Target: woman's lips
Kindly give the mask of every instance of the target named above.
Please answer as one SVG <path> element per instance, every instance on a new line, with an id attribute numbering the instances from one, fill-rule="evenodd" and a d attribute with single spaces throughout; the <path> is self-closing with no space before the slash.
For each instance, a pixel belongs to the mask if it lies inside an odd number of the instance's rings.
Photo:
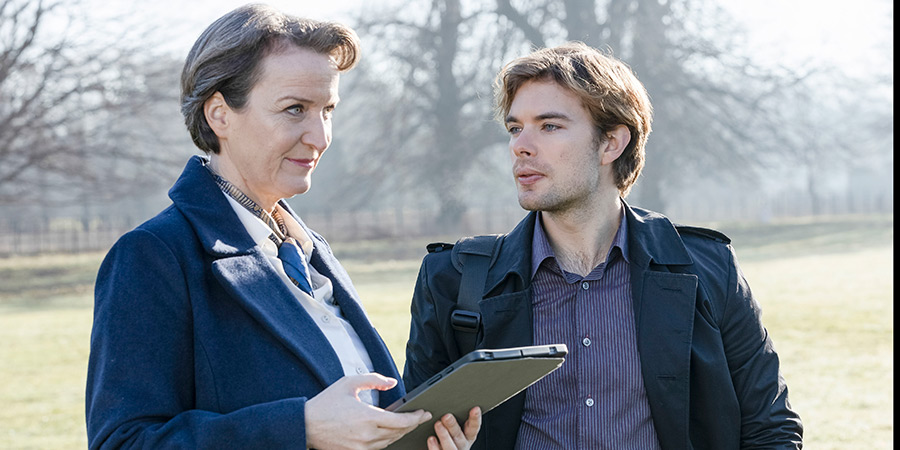
<path id="1" fill-rule="evenodd" d="M 311 169 L 315 167 L 316 161 L 315 159 L 299 159 L 287 158 L 288 161 L 295 165 L 302 167 Z"/>

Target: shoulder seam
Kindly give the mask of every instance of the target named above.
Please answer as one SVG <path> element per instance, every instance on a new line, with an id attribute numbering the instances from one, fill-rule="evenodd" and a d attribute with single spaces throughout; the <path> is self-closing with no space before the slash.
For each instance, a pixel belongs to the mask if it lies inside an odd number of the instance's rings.
<path id="1" fill-rule="evenodd" d="M 721 243 L 730 244 L 732 240 L 725 234 L 713 229 L 676 224 L 675 224 L 674 225 L 679 234 L 686 232 L 690 234 L 699 236 L 714 240 Z"/>

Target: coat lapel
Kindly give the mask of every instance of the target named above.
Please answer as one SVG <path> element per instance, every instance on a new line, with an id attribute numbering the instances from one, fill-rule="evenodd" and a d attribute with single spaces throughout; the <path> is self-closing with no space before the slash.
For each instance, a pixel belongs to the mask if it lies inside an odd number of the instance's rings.
<path id="1" fill-rule="evenodd" d="M 658 435 L 669 442 L 688 442 L 691 346 L 696 292 L 698 281 L 696 275 L 646 271 L 639 282 L 643 287 L 640 299 L 635 298 L 635 305 L 641 304 L 635 315 L 640 318 L 636 325 L 639 356 L 644 383 Z"/>
<path id="2" fill-rule="evenodd" d="M 479 304 L 484 327 L 483 340 L 476 346 L 482 348 L 500 348 L 533 345 L 533 334 L 531 286 L 531 243 L 536 215 L 533 211 L 515 227 L 501 242 L 496 259 L 487 276 L 483 299 Z"/>
<path id="3" fill-rule="evenodd" d="M 312 256 L 311 263 L 319 273 L 328 277 L 332 280 L 334 298 L 340 307 L 342 313 L 360 337 L 368 351 L 376 372 L 399 379 L 400 376 L 385 344 L 372 325 L 360 304 L 359 296 L 355 289 L 350 282 L 349 277 L 330 252 L 321 249 L 320 242 L 316 242 L 316 246 Z"/>
<path id="4" fill-rule="evenodd" d="M 664 216 L 635 208 L 627 208 L 632 291 L 638 347 L 644 384 L 659 438 L 667 442 L 688 444 L 691 345 L 698 281 L 697 276 L 689 273 L 671 273 L 668 266 L 689 266 L 692 261 L 673 225 Z"/>
<path id="5" fill-rule="evenodd" d="M 259 251 L 250 254 L 221 258 L 213 262 L 213 272 L 221 284 L 242 307 L 265 328 L 273 334 L 315 374 L 325 388 L 344 375 L 340 362 L 332 347 L 317 325 L 284 284 L 266 257 Z"/>
<path id="6" fill-rule="evenodd" d="M 282 205 L 294 217 L 313 242 L 314 246 L 310 259 L 311 264 L 318 273 L 329 278 L 332 282 L 334 299 L 340 307 L 342 314 L 355 330 L 369 354 L 375 372 L 398 380 L 398 386 L 388 391 L 379 392 L 379 403 L 383 406 L 389 405 L 401 397 L 405 391 L 403 385 L 402 378 L 386 345 L 371 323 L 361 304 L 359 295 L 353 286 L 349 276 L 346 271 L 335 258 L 326 242 L 318 235 L 308 228 L 305 224 L 283 201 Z"/>
<path id="7" fill-rule="evenodd" d="M 272 265 L 256 246 L 209 172 L 204 166 L 204 159 L 195 155 L 189 161 L 182 175 L 169 192 L 174 205 L 191 223 L 202 245 L 212 260 L 212 270 L 220 284 L 243 309 L 275 336 L 313 372 L 323 386 L 328 386 L 344 374 L 340 361 L 322 332 L 284 284 Z"/>
<path id="8" fill-rule="evenodd" d="M 531 212 L 501 241 L 497 258 L 488 273 L 483 300 L 480 303 L 484 329 L 482 340 L 477 346 L 483 348 L 501 348 L 533 345 L 532 297 L 530 272 L 531 264 L 531 249 L 536 213 Z M 524 409 L 525 397 L 524 391 L 498 407 L 494 412 L 487 414 L 483 417 L 483 428 L 486 439 L 482 448 L 503 448 L 513 441 Z"/>

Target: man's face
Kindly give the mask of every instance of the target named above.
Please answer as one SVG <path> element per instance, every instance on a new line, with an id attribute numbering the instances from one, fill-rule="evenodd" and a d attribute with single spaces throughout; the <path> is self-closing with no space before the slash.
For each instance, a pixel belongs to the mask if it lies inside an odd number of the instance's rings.
<path id="1" fill-rule="evenodd" d="M 588 112 L 574 94 L 553 81 L 531 80 L 522 85 L 515 94 L 506 121 L 506 127 L 510 135 L 509 143 L 519 203 L 524 209 L 534 211 L 561 212 L 584 207 L 594 201 L 602 188 L 601 183 L 611 184 L 610 176 L 601 176 L 601 144 Z"/>
<path id="2" fill-rule="evenodd" d="M 339 73 L 330 57 L 305 48 L 290 46 L 284 50 L 267 55 L 262 60 L 260 77 L 250 92 L 246 105 L 240 110 L 232 110 L 229 116 L 229 132 L 225 139 L 220 138 L 221 150 L 218 156 L 227 167 L 224 176 L 262 206 L 268 208 L 280 199 L 304 193 L 310 188 L 312 172 L 331 141 L 331 114 L 338 101 L 338 89 Z"/>

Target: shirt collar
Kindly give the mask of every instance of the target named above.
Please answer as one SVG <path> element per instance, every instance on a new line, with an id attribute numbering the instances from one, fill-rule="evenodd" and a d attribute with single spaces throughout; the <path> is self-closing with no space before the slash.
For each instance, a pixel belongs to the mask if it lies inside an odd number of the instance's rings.
<path id="1" fill-rule="evenodd" d="M 555 260 L 555 255 L 552 248 L 542 227 L 541 212 L 538 212 L 535 222 L 532 246 L 531 277 L 533 278 L 538 269 L 545 259 L 551 258 Z M 619 226 L 611 246 L 605 260 L 606 262 L 610 261 L 616 248 L 622 254 L 626 262 L 630 263 L 628 255 L 628 249 L 627 222 L 625 219 L 625 210 L 623 206 L 620 216 Z"/>
<path id="2" fill-rule="evenodd" d="M 226 198 L 250 236 L 257 245 L 264 249 L 273 244 L 271 237 L 272 232 L 270 227 L 257 216 L 242 205 L 229 195 L 225 195 Z M 305 257 L 309 260 L 313 250 L 314 244 L 310 237 L 289 212 L 279 204 L 275 205 L 279 211 L 289 235 L 295 239 L 302 249 Z M 277 246 L 271 248 L 276 250 Z M 277 250 L 273 251 L 277 255 Z"/>
<path id="3" fill-rule="evenodd" d="M 280 247 L 286 236 L 294 237 L 308 261 L 314 247 L 313 242 L 304 229 L 288 210 L 282 206 L 280 201 L 276 204 L 273 213 L 269 214 L 233 184 L 216 173 L 206 162 L 204 166 L 212 176 L 256 244 L 263 248 L 269 247 L 264 243 L 268 240 Z"/>
<path id="4" fill-rule="evenodd" d="M 272 229 L 256 215 L 245 207 L 232 197 L 223 192 L 227 200 L 248 233 L 255 243 L 262 248 L 266 248 L 269 245 L 276 245 L 271 239 Z"/>

